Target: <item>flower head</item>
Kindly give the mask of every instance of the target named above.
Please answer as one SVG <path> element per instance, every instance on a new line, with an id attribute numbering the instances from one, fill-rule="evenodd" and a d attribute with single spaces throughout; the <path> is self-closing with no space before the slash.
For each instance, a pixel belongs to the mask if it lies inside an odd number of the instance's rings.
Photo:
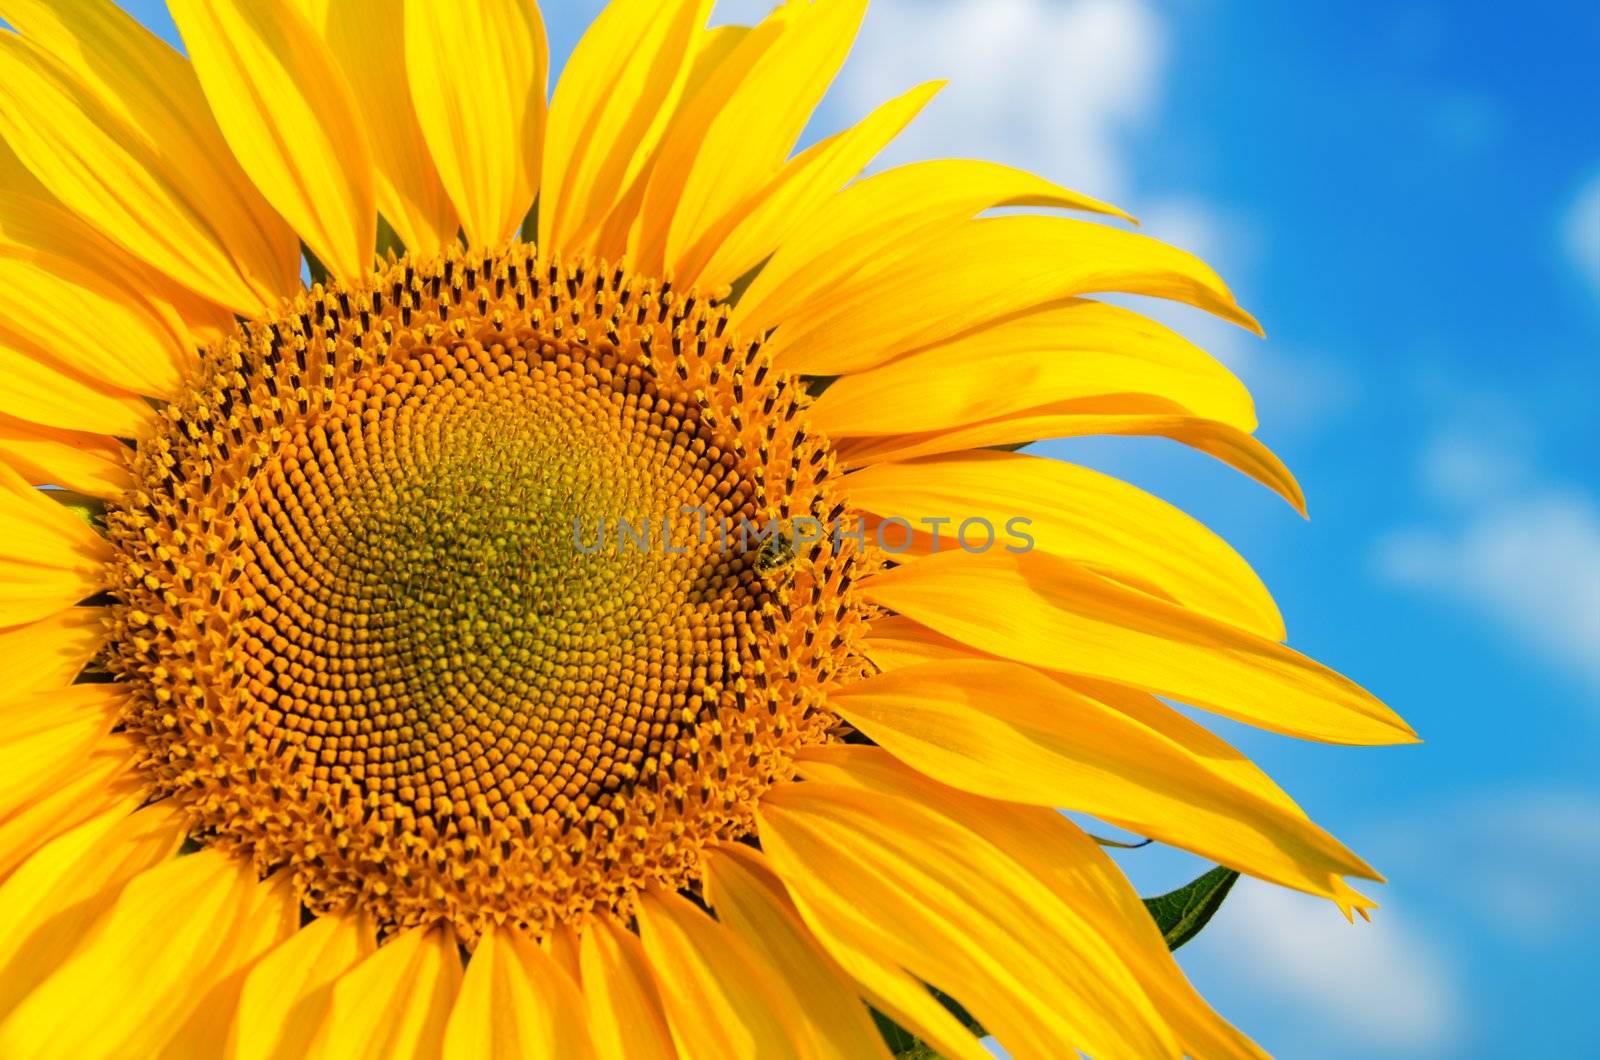
<path id="1" fill-rule="evenodd" d="M 1151 496 L 1086 469 L 1005 450 L 1041 437 L 1102 433 L 1167 436 L 1222 459 L 1300 503 L 1292 477 L 1255 439 L 1250 399 L 1232 375 L 1174 333 L 1091 296 L 1108 290 L 1178 299 L 1254 327 L 1215 274 L 1184 252 L 1062 211 L 1117 212 L 1027 173 L 977 161 L 937 161 L 859 176 L 938 87 L 918 87 L 790 158 L 863 13 L 860 0 L 788 2 L 756 26 L 705 29 L 709 3 L 614 0 L 578 45 L 547 106 L 544 32 L 532 1 L 172 0 L 186 59 L 104 0 L 14 3 L 0 44 L 0 353 L 10 380 L 0 395 L 0 634 L 9 786 L 0 809 L 0 1046 L 5 1055 L 881 1055 L 874 1008 L 950 1057 L 984 1053 L 929 987 L 957 999 L 1016 1055 L 1253 1054 L 1188 986 L 1124 878 L 1060 807 L 1081 811 L 1266 879 L 1366 909 L 1345 877 L 1377 877 L 1235 751 L 1157 696 L 1312 740 L 1384 744 L 1413 738 L 1401 721 L 1356 685 L 1286 648 L 1276 607 L 1244 562 L 1204 528 Z"/>

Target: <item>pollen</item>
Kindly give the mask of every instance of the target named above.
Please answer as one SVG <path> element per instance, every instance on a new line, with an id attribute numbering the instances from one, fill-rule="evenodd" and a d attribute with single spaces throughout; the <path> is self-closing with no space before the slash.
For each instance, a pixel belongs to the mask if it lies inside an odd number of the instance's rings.
<path id="1" fill-rule="evenodd" d="M 539 932 L 599 916 L 628 920 L 634 895 L 649 882 L 693 891 L 702 846 L 752 834 L 756 799 L 792 773 L 793 753 L 838 729 L 824 699 L 831 685 L 861 676 L 865 609 L 850 588 L 867 560 L 849 535 L 825 537 L 785 579 L 768 578 L 737 528 L 808 517 L 835 525 L 846 511 L 841 478 L 826 439 L 805 430 L 805 388 L 772 368 L 759 344 L 730 334 L 725 305 L 598 261 L 550 262 L 522 243 L 497 253 L 392 259 L 361 288 L 319 285 L 207 351 L 157 433 L 134 450 L 134 488 L 106 514 L 113 545 L 111 668 L 132 692 L 122 726 L 136 741 L 152 793 L 184 807 L 195 839 L 251 858 L 262 873 L 289 872 L 309 913 L 364 912 L 386 929 L 446 921 L 468 946 L 491 924 Z"/>

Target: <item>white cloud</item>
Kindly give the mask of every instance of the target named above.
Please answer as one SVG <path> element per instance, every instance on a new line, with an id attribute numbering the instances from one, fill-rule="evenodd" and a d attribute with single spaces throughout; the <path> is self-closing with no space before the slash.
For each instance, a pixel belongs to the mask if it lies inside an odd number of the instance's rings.
<path id="1" fill-rule="evenodd" d="M 1159 97 L 1166 50 L 1164 24 L 1142 0 L 881 0 L 871 6 L 855 52 L 838 85 L 848 110 L 858 114 L 922 81 L 949 78 L 950 84 L 884 157 L 890 162 L 956 155 L 987 158 L 1025 167 L 1093 195 L 1119 200 L 1129 191 L 1122 139 L 1149 117 Z"/>
<path id="2" fill-rule="evenodd" d="M 1412 1055 L 1433 1055 L 1449 1049 L 1462 1033 L 1463 1012 L 1460 991 L 1448 960 L 1403 914 L 1388 906 L 1373 913 L 1373 923 L 1348 923 L 1325 901 L 1244 878 L 1208 931 L 1207 951 L 1222 963 L 1221 973 L 1246 985 L 1257 996 L 1293 1013 L 1296 1041 L 1273 1043 L 1287 1055 L 1357 1055 L 1366 1050 L 1396 1051 Z"/>
<path id="3" fill-rule="evenodd" d="M 1600 175 L 1597 175 L 1581 190 L 1567 212 L 1563 228 L 1563 236 L 1567 252 L 1580 271 L 1596 288 L 1600 290 Z"/>
<path id="4" fill-rule="evenodd" d="M 1568 942 L 1575 918 L 1585 918 L 1595 880 L 1600 878 L 1600 793 L 1579 788 L 1542 786 L 1475 793 L 1443 807 L 1431 806 L 1404 821 L 1393 822 L 1391 834 L 1379 842 L 1382 862 L 1395 878 L 1431 883 L 1443 894 L 1459 899 L 1491 929 L 1527 945 Z"/>
<path id="5" fill-rule="evenodd" d="M 1435 435 L 1424 448 L 1419 469 L 1422 486 L 1431 499 L 1453 506 L 1469 508 L 1502 501 L 1531 482 L 1531 472 L 1528 463 L 1529 440 L 1524 428 L 1490 412 L 1488 418 L 1476 420 L 1472 430 L 1455 430 Z"/>
<path id="6" fill-rule="evenodd" d="M 1436 593 L 1474 607 L 1543 656 L 1600 688 L 1600 506 L 1586 494 L 1552 485 L 1541 485 L 1478 505 L 1451 529 L 1413 528 L 1394 532 L 1379 542 L 1375 558 L 1380 572 L 1397 583 Z M 1482 473 L 1465 462 L 1448 473 L 1459 479 Z"/>

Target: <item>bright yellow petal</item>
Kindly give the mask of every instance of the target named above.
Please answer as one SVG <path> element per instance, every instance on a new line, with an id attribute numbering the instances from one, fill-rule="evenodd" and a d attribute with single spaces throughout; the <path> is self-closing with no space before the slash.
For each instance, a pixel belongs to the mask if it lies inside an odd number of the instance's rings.
<path id="1" fill-rule="evenodd" d="M 1137 394 L 1070 400 L 947 430 L 910 435 L 844 438 L 836 445 L 842 463 L 849 467 L 999 445 L 1021 444 L 1041 439 L 1099 435 L 1147 436 L 1166 437 L 1212 456 L 1277 492 L 1304 516 L 1306 512 L 1305 499 L 1297 481 L 1281 460 L 1256 438 L 1227 423 L 1186 415 L 1164 400 Z"/>
<path id="2" fill-rule="evenodd" d="M 279 873 L 257 885 L 259 911 L 249 916 L 232 934 L 233 957 L 215 975 L 213 981 L 202 985 L 203 993 L 199 1002 L 168 1039 L 162 1053 L 165 1058 L 220 1057 L 225 1050 L 237 1010 L 242 989 L 250 972 L 262 956 L 271 952 L 299 930 L 300 905 L 287 873 Z"/>
<path id="3" fill-rule="evenodd" d="M 794 1009 L 792 997 L 774 980 L 730 930 L 677 894 L 653 891 L 640 897 L 637 915 L 641 940 L 654 972 L 673 1033 L 682 1054 L 699 1058 L 734 1060 L 750 1057 L 798 1057 L 797 1036 L 803 1026 L 802 1015 Z"/>
<path id="4" fill-rule="evenodd" d="M 1256 429 L 1253 401 L 1242 383 L 1225 367 L 1177 333 L 1137 313 L 1097 301 L 1072 298 L 1009 317 L 870 370 L 841 377 L 822 394 L 811 411 L 813 424 L 836 437 L 916 434 L 983 422 L 1054 404 L 1124 394 L 1144 394 L 1164 399 L 1191 415 L 1219 420 L 1247 432 Z"/>
<path id="5" fill-rule="evenodd" d="M 266 199 L 289 221 L 309 248 L 334 276 L 356 284 L 371 272 L 376 228 L 375 194 L 371 152 L 349 87 L 311 22 L 291 0 L 172 0 L 170 7 L 212 111 L 231 149 Z"/>
<path id="6" fill-rule="evenodd" d="M 20 474 L 7 466 L 0 466 L 0 526 L 5 530 L 0 542 L 0 626 L 20 625 L 56 613 L 95 594 L 102 586 L 105 565 L 111 557 L 110 545 L 78 517 L 27 483 Z"/>
<path id="7" fill-rule="evenodd" d="M 829 293 L 865 276 L 899 267 L 906 247 L 917 244 L 989 208 L 1001 206 L 1039 206 L 1117 212 L 1112 208 L 1027 172 L 991 162 L 972 160 L 933 160 L 902 166 L 860 181 L 833 198 L 811 223 L 781 246 L 750 285 L 736 307 L 731 323 L 745 335 L 757 335 L 797 317 L 815 303 L 824 302 Z"/>
<path id="8" fill-rule="evenodd" d="M 583 1019 L 582 1001 L 574 982 L 538 944 L 513 930 L 503 928 L 484 933 L 473 952 L 445 1032 L 443 1054 L 446 1060 L 519 1060 L 526 1057 L 558 1057 L 579 1060 L 594 1055 Z"/>
<path id="9" fill-rule="evenodd" d="M 604 919 L 598 919 L 585 929 L 579 941 L 582 992 L 591 1040 L 599 1060 L 673 1060 L 677 1056 L 655 981 L 638 937 Z"/>
<path id="10" fill-rule="evenodd" d="M 695 245 L 677 258 L 670 268 L 681 284 L 713 289 L 731 283 L 772 255 L 792 235 L 813 221 L 817 209 L 825 208 L 841 188 L 859 173 L 921 110 L 946 82 L 929 82 L 884 103 L 856 125 L 810 147 L 784 166 L 773 180 L 701 235 Z"/>
<path id="11" fill-rule="evenodd" d="M 119 733 L 103 739 L 87 754 L 56 775 L 52 784 L 30 801 L 0 820 L 0 881 L 10 874 L 18 865 L 51 840 L 95 816 L 113 812 L 129 815 L 147 799 L 144 779 L 135 770 L 135 749 L 132 741 Z"/>
<path id="12" fill-rule="evenodd" d="M 156 415 L 147 401 L 132 392 L 100 382 L 55 360 L 49 351 L 28 343 L 13 341 L 0 330 L 0 372 L 7 384 L 0 388 L 0 411 L 12 417 L 66 430 L 99 430 L 121 437 L 145 436 Z"/>
<path id="13" fill-rule="evenodd" d="M 105 638 L 105 609 L 96 607 L 69 607 L 30 623 L 0 629 L 0 672 L 8 676 L 0 692 L 0 707 L 42 689 L 55 689 L 69 685 L 99 649 Z"/>
<path id="14" fill-rule="evenodd" d="M 469 244 L 494 247 L 516 234 L 538 193 L 546 109 L 547 47 L 541 16 L 533 0 L 482 0 L 464 5 L 425 0 L 408 0 L 405 6 L 406 67 L 417 116 L 441 180 L 460 217 Z"/>
<path id="15" fill-rule="evenodd" d="M 578 934 L 568 925 L 559 923 L 550 933 L 543 936 L 538 940 L 538 945 L 575 984 L 581 983 L 581 970 Z"/>
<path id="16" fill-rule="evenodd" d="M 224 1054 L 232 1060 L 296 1060 L 304 1055 L 331 997 L 333 984 L 341 975 L 375 950 L 375 929 L 360 917 L 322 916 L 295 932 L 267 953 L 251 967 L 243 983 Z"/>
<path id="17" fill-rule="evenodd" d="M 184 287 L 117 245 L 85 220 L 59 204 L 26 170 L 7 147 L 0 143 L 0 186 L 8 189 L 0 193 L 0 246 L 21 249 L 52 259 L 63 259 L 89 268 L 117 289 L 138 295 L 137 301 L 147 305 L 175 335 L 189 335 L 191 347 L 212 340 L 233 327 L 234 317 L 228 310 Z"/>
<path id="18" fill-rule="evenodd" d="M 0 13 L 25 35 L 0 42 L 0 134 L 39 180 L 66 205 L 140 259 L 205 297 L 242 313 L 256 312 L 299 286 L 299 248 L 292 232 L 261 198 L 238 165 L 211 116 L 190 64 L 110 0 L 52 4 L 31 0 L 7 0 Z"/>
<path id="19" fill-rule="evenodd" d="M 1081 811 L 1261 877 L 1325 897 L 1336 897 L 1331 881 L 1344 874 L 1377 878 L 1374 870 L 1306 818 L 1281 792 L 1257 775 L 1242 784 L 1237 772 L 1214 767 L 1208 755 L 1240 763 L 1239 753 L 1174 713 L 1168 721 L 1148 707 L 1143 720 L 1019 664 L 992 660 L 958 659 L 896 669 L 832 694 L 829 704 L 880 746 L 915 769 L 950 786 L 992 798 Z"/>
<path id="20" fill-rule="evenodd" d="M 1107 580 L 1068 561 L 1036 552 L 1017 555 L 991 551 L 980 554 L 946 553 L 925 557 L 872 578 L 864 588 L 869 599 L 979 650 L 1045 669 L 1098 679 L 1172 697 L 1273 731 L 1335 743 L 1384 744 L 1415 742 L 1415 735 L 1396 714 L 1353 682 L 1282 645 Z"/>
<path id="21" fill-rule="evenodd" d="M 866 8 L 865 0 L 819 0 L 780 7 L 768 18 L 780 31 L 748 68 L 735 56 L 709 87 L 688 103 L 682 119 L 670 128 L 643 207 L 644 244 L 640 252 L 642 268 L 659 256 L 665 271 L 687 286 L 708 252 L 776 176 L 850 48 Z M 759 26 L 744 47 L 754 45 L 766 32 Z M 659 244 L 649 237 L 652 231 L 661 235 Z"/>
<path id="22" fill-rule="evenodd" d="M 375 172 L 377 208 L 410 252 L 431 255 L 456 238 L 458 222 L 454 208 L 440 180 L 416 116 L 405 64 L 404 23 L 394 0 L 302 0 L 351 88 L 358 117 L 370 144 Z"/>
<path id="23" fill-rule="evenodd" d="M 0 885 L 0 1018 L 56 970 L 76 948 L 118 896 L 128 880 L 174 855 L 184 837 L 183 820 L 170 807 L 159 803 L 130 814 L 121 806 L 90 818 L 46 843 Z"/>
<path id="24" fill-rule="evenodd" d="M 753 31 L 747 26 L 723 25 L 692 35 L 687 62 L 687 74 L 680 87 L 675 80 L 670 87 L 672 110 L 661 110 L 660 138 L 664 139 L 669 131 L 676 132 L 700 94 L 743 48 Z M 592 255 L 614 260 L 627 255 L 638 270 L 638 251 L 645 229 L 642 213 L 647 190 L 653 183 L 664 154 L 658 142 L 593 236 L 582 241 L 581 247 Z M 653 236 L 659 242 L 660 231 Z M 770 42 L 769 32 L 763 39 Z"/>
<path id="25" fill-rule="evenodd" d="M 453 934 L 441 929 L 412 928 L 395 936 L 334 982 L 330 1003 L 306 1056 L 323 1060 L 380 1060 L 400 1056 L 424 1060 L 441 1056 L 445 1027 L 462 979 L 461 963 Z"/>
<path id="26" fill-rule="evenodd" d="M 1018 215 L 967 221 L 890 255 L 879 269 L 867 270 L 822 294 L 774 332 L 766 347 L 778 365 L 808 374 L 833 375 L 865 370 L 916 349 L 1029 308 L 1077 295 L 1113 291 L 1172 299 L 1191 304 L 1253 329 L 1256 322 L 1239 308 L 1225 285 L 1209 267 L 1192 255 L 1143 236 L 1104 225 L 1060 216 Z"/>
<path id="27" fill-rule="evenodd" d="M 706 895 L 719 921 L 736 932 L 774 975 L 783 979 L 800 1003 L 809 1044 L 816 1055 L 849 1058 L 889 1055 L 855 984 L 821 948 L 801 922 L 779 880 L 761 863 L 759 854 L 741 844 L 728 844 L 705 853 Z"/>
<path id="28" fill-rule="evenodd" d="M 124 704 L 125 692 L 120 687 L 103 683 L 92 683 L 47 690 L 6 704 L 0 710 L 0 773 L 8 779 L 0 794 L 0 820 L 10 816 L 52 787 L 60 776 L 73 771 L 111 729 Z"/>
<path id="29" fill-rule="evenodd" d="M 194 355 L 187 345 L 187 336 L 176 332 L 135 292 L 117 287 L 94 268 L 10 247 L 0 249 L 0 343 L 13 347 L 38 349 L 53 363 L 62 365 L 106 386 L 147 396 L 172 397 L 180 383 L 181 372 Z"/>
<path id="30" fill-rule="evenodd" d="M 153 1056 L 192 1019 L 216 985 L 227 982 L 277 940 L 288 936 L 298 924 L 298 905 L 289 886 L 258 881 L 253 866 L 215 850 L 169 860 L 133 878 L 73 954 L 0 1023 L 0 1054 L 18 1058 L 74 1056 Z"/>
<path id="31" fill-rule="evenodd" d="M 125 462 L 130 450 L 115 438 L 107 435 L 81 431 L 70 431 L 31 423 L 0 413 L 0 459 L 10 464 L 32 485 L 55 485 L 103 498 L 117 497 L 132 483 Z"/>
<path id="32" fill-rule="evenodd" d="M 844 746 L 810 748 L 802 754 L 801 767 L 807 778 L 910 800 L 933 808 L 994 845 L 1053 892 L 1058 901 L 1092 915 L 1181 1040 L 1188 1055 L 1199 1057 L 1261 1057 L 1260 1049 L 1224 1021 L 1201 999 L 1183 976 L 1139 897 L 1103 851 L 1073 823 L 1055 811 L 972 798 L 921 776 L 889 758 L 880 748 Z"/>
<path id="33" fill-rule="evenodd" d="M 923 518 L 943 518 L 938 549 L 946 551 L 962 548 L 962 525 L 971 518 L 988 522 L 972 524 L 966 536 L 972 547 L 984 547 L 992 539 L 994 547 L 1025 547 L 1016 533 L 1025 533 L 1038 551 L 1067 558 L 1114 578 L 1277 641 L 1285 637 L 1282 619 L 1269 593 L 1249 565 L 1219 537 L 1176 508 L 1143 491 L 1099 472 L 1056 460 L 986 449 L 870 466 L 847 478 L 852 506 L 882 516 L 907 518 L 918 532 L 907 554 L 923 554 L 934 547 Z"/>
<path id="34" fill-rule="evenodd" d="M 775 786 L 764 796 L 759 813 L 762 846 L 814 934 L 832 952 L 856 950 L 893 964 L 958 998 L 1005 1047 L 1020 1055 L 1067 1056 L 1075 1049 L 1096 1056 L 1176 1056 L 1175 1038 L 1100 925 L 1056 900 L 1041 883 L 991 845 L 923 805 L 832 784 L 811 782 Z"/>
<path id="35" fill-rule="evenodd" d="M 604 7 L 580 40 L 565 65 L 551 101 L 542 170 L 538 244 L 543 250 L 565 253 L 577 251 L 608 216 L 643 168 L 677 105 L 690 71 L 693 40 L 709 16 L 711 0 L 664 4 L 654 0 L 616 0 Z"/>

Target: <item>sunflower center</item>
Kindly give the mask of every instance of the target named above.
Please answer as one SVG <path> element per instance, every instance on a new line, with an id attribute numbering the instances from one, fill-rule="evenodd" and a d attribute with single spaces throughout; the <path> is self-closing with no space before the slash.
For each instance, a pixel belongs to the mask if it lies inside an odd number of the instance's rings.
<path id="1" fill-rule="evenodd" d="M 699 846 L 750 832 L 755 798 L 789 771 L 794 749 L 827 738 L 823 685 L 862 664 L 852 649 L 860 617 L 849 588 L 854 548 L 819 547 L 777 572 L 741 528 L 842 510 L 830 452 L 801 428 L 802 393 L 769 369 L 757 345 L 733 343 L 722 310 L 602 265 L 544 263 L 525 245 L 497 255 L 395 263 L 364 289 L 319 288 L 207 353 L 186 395 L 169 407 L 165 428 L 136 449 L 136 488 L 107 517 L 116 546 L 113 667 L 133 690 L 125 727 L 139 738 L 153 789 L 183 800 L 198 838 L 252 857 L 262 871 L 290 871 L 313 913 L 361 909 L 389 927 L 448 920 L 468 943 L 491 922 L 541 930 L 594 915 L 628 916 L 633 893 L 650 880 L 692 887 Z"/>

